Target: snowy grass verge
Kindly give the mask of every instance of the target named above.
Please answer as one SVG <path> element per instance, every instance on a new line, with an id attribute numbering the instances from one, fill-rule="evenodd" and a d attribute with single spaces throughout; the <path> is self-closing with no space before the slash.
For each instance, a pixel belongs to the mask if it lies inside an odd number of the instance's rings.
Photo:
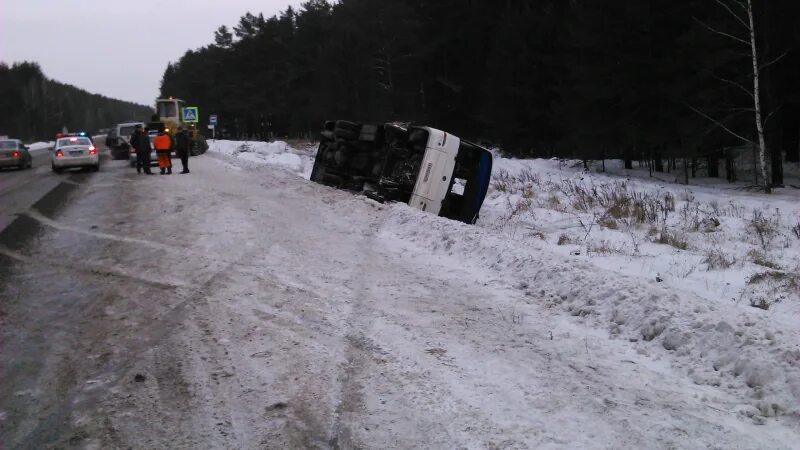
<path id="1" fill-rule="evenodd" d="M 564 255 L 579 255 L 603 267 L 616 267 L 620 272 L 663 282 L 713 300 L 723 300 L 764 309 L 774 309 L 777 316 L 789 319 L 800 311 L 800 190 L 788 189 L 773 196 L 716 187 L 688 187 L 589 173 L 558 161 L 498 159 L 480 225 L 502 232 L 516 240 L 523 240 L 533 237 L 554 245 L 554 251 Z"/>

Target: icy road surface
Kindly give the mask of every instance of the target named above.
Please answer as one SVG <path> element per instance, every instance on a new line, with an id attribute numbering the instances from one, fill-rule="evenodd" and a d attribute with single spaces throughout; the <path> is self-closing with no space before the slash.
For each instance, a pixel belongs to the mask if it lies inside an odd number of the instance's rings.
<path id="1" fill-rule="evenodd" d="M 784 417 L 757 425 L 736 410 L 743 400 L 711 386 L 698 385 L 668 362 L 638 353 L 633 345 L 551 306 L 532 280 L 530 289 L 518 289 L 465 258 L 430 249 L 407 237 L 434 218 L 398 205 L 386 206 L 310 182 L 273 168 L 239 168 L 220 156 L 208 155 L 191 159 L 192 175 L 138 176 L 120 162 L 108 162 L 100 173 L 65 176 L 60 186 L 22 215 L 0 235 L 0 286 L 2 333 L 0 428 L 4 448 L 450 448 L 791 448 L 799 443 L 796 420 Z M 613 274 L 599 271 L 583 281 L 567 270 L 542 283 L 548 286 L 618 278 Z M 622 277 L 612 287 L 630 295 L 649 295 L 648 286 Z M 459 236 L 443 234 L 442 247 L 447 248 Z M 455 234 L 466 227 L 442 225 Z"/>

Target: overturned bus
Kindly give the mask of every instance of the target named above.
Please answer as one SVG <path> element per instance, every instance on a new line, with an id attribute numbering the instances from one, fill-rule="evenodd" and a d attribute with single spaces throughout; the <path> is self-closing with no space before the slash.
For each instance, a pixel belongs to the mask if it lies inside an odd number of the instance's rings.
<path id="1" fill-rule="evenodd" d="M 451 219 L 471 224 L 476 222 L 489 186 L 492 167 L 492 154 L 485 148 L 438 129 L 422 126 L 405 126 L 398 124 L 364 124 L 340 120 L 325 123 L 311 176 L 311 181 L 363 193 L 369 197 L 381 202 L 388 201 L 404 202 L 415 208 Z"/>

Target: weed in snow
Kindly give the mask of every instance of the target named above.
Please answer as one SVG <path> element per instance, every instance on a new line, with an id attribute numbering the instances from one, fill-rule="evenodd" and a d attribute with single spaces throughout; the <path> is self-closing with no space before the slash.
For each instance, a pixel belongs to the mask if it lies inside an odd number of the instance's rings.
<path id="1" fill-rule="evenodd" d="M 754 273 L 747 281 L 747 287 L 742 295 L 748 299 L 750 305 L 762 309 L 767 310 L 774 304 L 779 303 L 786 299 L 790 294 L 800 295 L 800 276 L 795 269 L 795 273 L 789 273 L 777 270 Z"/>
<path id="2" fill-rule="evenodd" d="M 771 218 L 769 217 L 765 217 L 762 211 L 758 210 L 754 210 L 752 219 L 747 226 L 748 231 L 752 232 L 758 238 L 758 242 L 765 251 L 769 248 L 774 238 L 778 235 L 779 219 L 777 215 Z"/>
<path id="3" fill-rule="evenodd" d="M 755 249 L 750 249 L 747 254 L 750 259 L 754 264 L 776 270 L 780 270 L 780 266 L 774 262 L 769 259 L 765 252 Z"/>
<path id="4" fill-rule="evenodd" d="M 705 251 L 704 257 L 702 262 L 707 265 L 707 270 L 724 269 L 730 268 L 732 266 L 736 263 L 736 258 L 727 254 L 718 246 L 711 247 Z"/>
<path id="5" fill-rule="evenodd" d="M 687 250 L 689 246 L 687 241 L 685 237 L 681 234 L 671 231 L 665 227 L 664 227 L 658 235 L 658 237 L 655 241 L 656 243 L 668 245 L 681 250 Z"/>

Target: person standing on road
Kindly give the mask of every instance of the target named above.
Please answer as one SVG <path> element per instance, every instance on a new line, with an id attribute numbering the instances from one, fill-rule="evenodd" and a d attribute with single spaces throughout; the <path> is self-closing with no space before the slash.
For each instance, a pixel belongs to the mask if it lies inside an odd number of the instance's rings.
<path id="1" fill-rule="evenodd" d="M 168 134 L 161 128 L 154 140 L 154 146 L 156 151 L 161 175 L 165 174 L 172 174 L 172 165 L 170 157 L 170 153 L 172 146 L 172 140 Z"/>
<path id="2" fill-rule="evenodd" d="M 152 150 L 149 138 L 143 129 L 141 125 L 136 125 L 132 136 L 129 143 L 134 149 L 136 153 L 136 165 L 137 173 L 153 174 L 150 168 L 150 155 Z"/>
<path id="3" fill-rule="evenodd" d="M 176 152 L 181 161 L 182 169 L 181 174 L 186 174 L 190 173 L 188 166 L 188 162 L 191 142 L 187 131 L 182 127 L 178 127 L 178 131 L 176 135 Z"/>

